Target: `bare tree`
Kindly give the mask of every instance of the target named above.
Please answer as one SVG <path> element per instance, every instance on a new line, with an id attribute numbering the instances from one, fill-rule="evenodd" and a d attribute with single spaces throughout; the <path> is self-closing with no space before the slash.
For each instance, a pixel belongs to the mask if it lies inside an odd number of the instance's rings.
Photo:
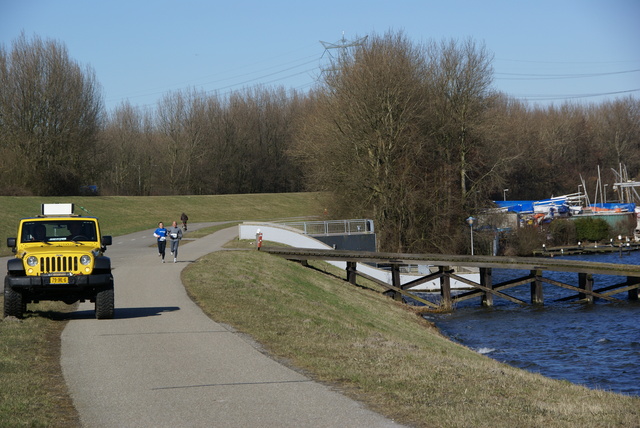
<path id="1" fill-rule="evenodd" d="M 316 94 L 315 105 L 299 124 L 299 143 L 297 154 L 305 161 L 317 188 L 333 191 L 339 208 L 372 216 L 381 226 L 383 247 L 399 251 L 406 248 L 405 234 L 411 227 L 411 201 L 419 200 L 410 194 L 417 190 L 412 178 L 416 173 L 413 162 L 421 143 L 418 131 L 424 112 L 424 99 L 420 96 L 424 74 L 424 65 L 420 50 L 411 45 L 403 34 L 388 34 L 382 37 L 370 37 L 365 44 L 339 57 L 325 75 L 325 87 Z"/>
<path id="2" fill-rule="evenodd" d="M 129 102 L 124 102 L 111 113 L 101 133 L 100 144 L 96 156 L 100 161 L 97 170 L 101 179 L 102 187 L 106 189 L 106 192 L 121 195 L 147 195 L 151 193 L 151 185 L 155 170 L 154 165 L 156 161 L 151 144 L 154 134 L 150 112 L 134 107 Z"/>
<path id="3" fill-rule="evenodd" d="M 595 190 L 598 179 L 598 166 L 601 167 L 603 182 L 615 181 L 611 168 L 616 169 L 623 163 L 633 178 L 640 172 L 640 105 L 637 99 L 630 97 L 600 104 L 589 105 L 566 102 L 558 105 L 527 107 L 522 103 L 502 96 L 499 102 L 493 104 L 482 119 L 489 144 L 487 148 L 494 156 L 510 159 L 506 165 L 501 180 L 495 182 L 492 198 L 501 198 L 500 185 L 510 189 L 509 197 L 515 199 L 537 199 L 564 194 L 575 193 L 580 185 L 582 191 Z M 581 178 L 585 180 L 586 188 L 582 188 Z"/>
<path id="4" fill-rule="evenodd" d="M 249 193 L 294 191 L 302 189 L 300 170 L 292 161 L 289 151 L 292 139 L 292 125 L 295 108 L 298 99 L 296 93 L 288 94 L 281 88 L 273 90 L 258 87 L 233 93 L 223 100 L 219 100 L 213 97 L 209 99 L 208 124 L 206 135 L 207 154 L 200 159 L 208 164 L 202 167 L 202 177 L 211 193 Z"/>
<path id="5" fill-rule="evenodd" d="M 102 102 L 94 72 L 88 67 L 83 68 L 70 58 L 64 45 L 56 41 L 45 41 L 36 36 L 29 41 L 23 33 L 14 43 L 10 53 L 0 50 L 1 61 L 0 88 L 1 143 L 4 151 L 11 152 L 16 163 L 15 176 L 31 192 L 42 195 L 76 194 L 83 179 L 92 166 L 92 152 L 100 126 Z"/>
<path id="6" fill-rule="evenodd" d="M 159 151 L 158 164 L 165 169 L 168 179 L 168 185 L 170 193 L 189 193 L 193 186 L 193 181 L 196 179 L 192 173 L 192 167 L 200 156 L 204 143 L 206 124 L 206 114 L 207 102 L 205 92 L 192 90 L 167 94 L 158 105 L 158 128 L 163 138 L 163 146 Z"/>
<path id="7" fill-rule="evenodd" d="M 492 160 L 483 125 L 492 96 L 490 86 L 492 76 L 491 59 L 485 49 L 469 41 L 461 45 L 455 42 L 432 43 L 425 48 L 412 44 L 400 33 L 370 37 L 365 44 L 341 54 L 326 74 L 323 87 L 317 91 L 315 104 L 304 117 L 300 130 L 298 154 L 308 163 L 312 178 L 319 188 L 333 191 L 339 206 L 362 215 L 371 215 L 377 223 L 382 247 L 392 251 L 417 250 L 459 251 L 464 215 L 490 192 L 503 171 L 497 166 L 501 160 Z"/>
<path id="8" fill-rule="evenodd" d="M 448 164 L 455 165 L 455 170 L 459 176 L 455 181 L 458 185 L 462 199 L 466 199 L 470 184 L 473 163 L 470 158 L 474 154 L 477 158 L 479 134 L 475 132 L 487 107 L 493 76 L 493 70 L 491 65 L 492 57 L 483 45 L 478 47 L 472 39 L 468 39 L 461 44 L 454 40 L 431 43 L 428 49 L 429 65 L 429 76 L 431 80 L 430 92 L 432 103 L 432 112 L 433 118 L 430 123 Z"/>
<path id="9" fill-rule="evenodd" d="M 640 100 L 629 97 L 611 102 L 606 102 L 601 105 L 590 110 L 591 119 L 593 123 L 591 128 L 596 130 L 594 137 L 602 148 L 604 162 L 617 169 L 620 164 L 626 165 L 628 169 L 635 174 L 640 173 Z"/>

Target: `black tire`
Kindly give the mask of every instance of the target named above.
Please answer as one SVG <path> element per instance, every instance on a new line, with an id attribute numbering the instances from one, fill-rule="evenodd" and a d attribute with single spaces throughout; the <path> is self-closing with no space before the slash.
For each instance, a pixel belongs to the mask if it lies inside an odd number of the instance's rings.
<path id="1" fill-rule="evenodd" d="M 114 316 L 114 288 L 110 288 L 101 291 L 97 293 L 95 301 L 95 313 L 96 319 L 112 319 Z"/>
<path id="2" fill-rule="evenodd" d="M 4 317 L 13 316 L 20 319 L 23 318 L 23 314 L 26 309 L 26 304 L 23 300 L 22 294 L 14 290 L 9 286 L 7 277 L 5 277 L 4 294 Z"/>

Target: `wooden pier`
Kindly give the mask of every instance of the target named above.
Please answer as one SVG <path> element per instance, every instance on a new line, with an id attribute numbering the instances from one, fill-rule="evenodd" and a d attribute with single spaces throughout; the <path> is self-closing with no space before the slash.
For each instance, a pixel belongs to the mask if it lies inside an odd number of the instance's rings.
<path id="1" fill-rule="evenodd" d="M 533 251 L 533 255 L 537 257 L 551 257 L 567 255 L 590 254 L 595 254 L 618 253 L 620 256 L 628 254 L 632 251 L 636 251 L 640 250 L 640 243 L 633 241 L 635 242 L 623 242 L 600 244 L 578 245 L 570 246 L 548 247 Z"/>
<path id="2" fill-rule="evenodd" d="M 432 308 L 451 309 L 458 302 L 478 297 L 483 305 L 492 306 L 495 298 L 502 298 L 521 305 L 529 304 L 504 292 L 511 288 L 525 284 L 530 284 L 530 304 L 540 305 L 544 303 L 542 283 L 546 283 L 576 292 L 560 300 L 576 300 L 592 303 L 596 298 L 614 302 L 622 302 L 613 295 L 627 292 L 628 300 L 638 300 L 640 284 L 640 266 L 635 265 L 591 262 L 549 258 L 529 257 L 508 257 L 426 254 L 413 254 L 370 252 L 273 247 L 262 247 L 262 251 L 292 260 L 304 262 L 311 260 L 341 261 L 346 262 L 346 280 L 355 285 L 358 275 L 386 287 L 385 293 L 399 300 L 404 296 L 420 302 Z M 417 265 L 437 266 L 438 271 L 404 284 L 400 284 L 400 266 Z M 439 278 L 441 299 L 439 305 L 417 296 L 411 288 Z M 372 263 L 385 266 L 391 270 L 392 285 L 358 271 L 356 263 Z M 492 280 L 492 269 L 513 269 L 530 271 L 527 275 L 501 283 L 494 284 Z M 627 278 L 623 282 L 594 290 L 593 274 L 621 276 Z M 542 276 L 544 271 L 575 272 L 577 277 L 576 285 L 567 284 Z M 453 266 L 479 268 L 481 282 L 477 283 L 457 275 Z M 471 290 L 452 296 L 450 284 L 452 278 L 469 285 Z"/>

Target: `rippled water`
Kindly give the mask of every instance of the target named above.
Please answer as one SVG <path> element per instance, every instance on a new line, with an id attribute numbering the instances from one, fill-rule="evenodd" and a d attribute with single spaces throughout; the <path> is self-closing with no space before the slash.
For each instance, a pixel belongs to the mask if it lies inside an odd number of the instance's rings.
<path id="1" fill-rule="evenodd" d="M 559 302 L 553 300 L 576 293 L 544 283 L 545 305 L 523 307 L 496 297 L 492 308 L 481 307 L 479 299 L 462 302 L 453 313 L 433 315 L 427 317 L 436 324 L 442 332 L 454 340 L 499 361 L 553 378 L 565 380 L 592 388 L 603 389 L 625 394 L 640 396 L 640 301 L 628 301 L 626 292 L 614 295 L 625 303 L 610 303 L 597 299 L 595 304 Z M 604 255 L 569 256 L 562 258 L 599 262 L 640 264 L 640 250 L 622 255 L 615 253 Z M 528 271 L 496 270 L 492 271 L 494 283 L 525 275 Z M 577 273 L 545 272 L 544 276 L 577 286 Z M 626 278 L 600 275 L 594 275 L 594 290 L 606 285 L 623 282 Z M 505 291 L 510 295 L 530 302 L 529 284 Z"/>

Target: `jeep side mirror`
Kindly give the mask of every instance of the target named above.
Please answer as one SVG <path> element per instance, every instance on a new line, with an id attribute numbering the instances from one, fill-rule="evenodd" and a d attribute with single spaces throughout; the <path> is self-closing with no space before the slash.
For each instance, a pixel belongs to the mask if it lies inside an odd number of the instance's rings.
<path id="1" fill-rule="evenodd" d="M 101 243 L 103 246 L 107 246 L 112 245 L 112 236 L 108 235 L 104 236 L 102 236 L 102 240 Z"/>
<path id="2" fill-rule="evenodd" d="M 7 246 L 10 247 L 15 247 L 16 245 L 16 238 L 7 238 Z"/>

